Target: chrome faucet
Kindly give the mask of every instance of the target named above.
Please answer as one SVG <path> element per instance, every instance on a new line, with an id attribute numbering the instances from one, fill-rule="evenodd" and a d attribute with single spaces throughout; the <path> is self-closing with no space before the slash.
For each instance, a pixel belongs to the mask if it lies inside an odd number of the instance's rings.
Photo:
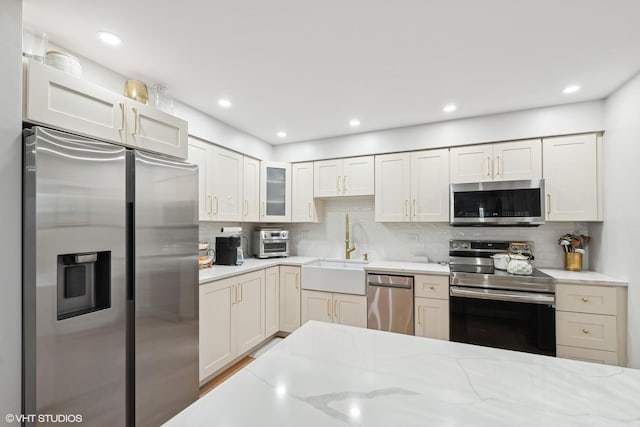
<path id="1" fill-rule="evenodd" d="M 355 251 L 356 249 L 355 245 L 350 247 L 351 243 L 350 241 L 349 220 L 349 213 L 347 212 L 345 216 L 345 259 L 351 259 L 351 252 Z"/>

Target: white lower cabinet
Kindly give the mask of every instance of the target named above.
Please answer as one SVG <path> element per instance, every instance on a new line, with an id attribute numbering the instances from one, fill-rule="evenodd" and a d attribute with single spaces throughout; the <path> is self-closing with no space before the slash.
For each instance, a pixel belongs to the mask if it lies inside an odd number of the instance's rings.
<path id="1" fill-rule="evenodd" d="M 279 299 L 280 291 L 280 266 L 276 266 L 265 269 L 265 333 L 266 337 L 270 337 L 280 330 L 279 313 L 279 309 L 280 303 Z"/>
<path id="2" fill-rule="evenodd" d="M 280 286 L 279 290 L 280 310 L 280 331 L 291 333 L 301 325 L 300 298 L 301 294 L 300 283 L 300 267 L 290 266 L 280 266 Z"/>
<path id="3" fill-rule="evenodd" d="M 421 275 L 415 275 L 414 280 L 415 304 L 415 335 L 418 336 L 445 340 L 449 340 L 449 276 Z"/>
<path id="4" fill-rule="evenodd" d="M 626 288 L 609 286 L 567 284 L 561 282 L 556 284 L 556 355 L 561 357 L 624 366 L 626 365 Z"/>
<path id="5" fill-rule="evenodd" d="M 320 291 L 302 290 L 302 324 L 310 320 L 315 320 L 351 326 L 366 328 L 367 324 L 367 308 L 366 296 L 325 292 Z"/>
<path id="6" fill-rule="evenodd" d="M 241 275 L 201 285 L 199 289 L 200 303 L 199 318 L 200 322 L 199 333 L 200 344 L 199 355 L 199 377 L 201 381 L 211 376 L 240 355 L 250 350 L 265 339 L 265 269 L 255 272 Z"/>

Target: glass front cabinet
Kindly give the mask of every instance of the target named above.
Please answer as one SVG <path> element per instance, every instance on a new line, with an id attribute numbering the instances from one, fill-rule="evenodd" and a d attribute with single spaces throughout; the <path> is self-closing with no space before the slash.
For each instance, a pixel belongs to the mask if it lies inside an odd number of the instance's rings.
<path id="1" fill-rule="evenodd" d="M 291 163 L 261 161 L 261 176 L 260 183 L 261 187 L 260 198 L 260 222 L 291 222 Z"/>

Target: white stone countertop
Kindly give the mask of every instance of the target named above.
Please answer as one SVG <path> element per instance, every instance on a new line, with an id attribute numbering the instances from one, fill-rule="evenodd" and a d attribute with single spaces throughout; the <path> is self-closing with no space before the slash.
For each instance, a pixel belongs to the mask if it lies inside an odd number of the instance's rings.
<path id="1" fill-rule="evenodd" d="M 292 256 L 285 258 L 270 258 L 266 259 L 246 258 L 244 263 L 238 266 L 216 265 L 214 264 L 212 268 L 206 268 L 199 271 L 199 284 L 202 284 L 222 279 L 236 275 L 250 272 L 274 266 L 283 265 L 300 266 L 317 260 L 317 258 L 309 257 L 304 257 Z"/>
<path id="2" fill-rule="evenodd" d="M 640 426 L 640 370 L 537 355 L 319 322 L 308 322 L 270 350 L 167 422 L 165 426 L 299 426 L 312 427 L 355 426 L 376 427 L 403 426 L 491 427 L 500 426 L 563 426 Z"/>
<path id="3" fill-rule="evenodd" d="M 436 263 L 404 262 L 394 261 L 373 261 L 365 266 L 365 270 L 370 271 L 374 271 L 394 273 L 422 273 L 438 275 L 449 275 L 449 266 Z"/>
<path id="4" fill-rule="evenodd" d="M 574 272 L 561 269 L 553 269 L 541 268 L 540 271 L 554 278 L 558 282 L 589 285 L 597 285 L 616 286 L 627 287 L 628 283 L 622 280 L 616 279 L 597 272 L 587 271 Z"/>

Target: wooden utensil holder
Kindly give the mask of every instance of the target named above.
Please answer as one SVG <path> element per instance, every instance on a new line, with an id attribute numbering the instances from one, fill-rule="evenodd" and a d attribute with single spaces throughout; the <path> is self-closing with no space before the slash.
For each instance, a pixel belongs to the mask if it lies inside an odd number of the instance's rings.
<path id="1" fill-rule="evenodd" d="M 582 254 L 574 252 L 566 252 L 565 255 L 565 270 L 572 271 L 582 271 Z"/>

